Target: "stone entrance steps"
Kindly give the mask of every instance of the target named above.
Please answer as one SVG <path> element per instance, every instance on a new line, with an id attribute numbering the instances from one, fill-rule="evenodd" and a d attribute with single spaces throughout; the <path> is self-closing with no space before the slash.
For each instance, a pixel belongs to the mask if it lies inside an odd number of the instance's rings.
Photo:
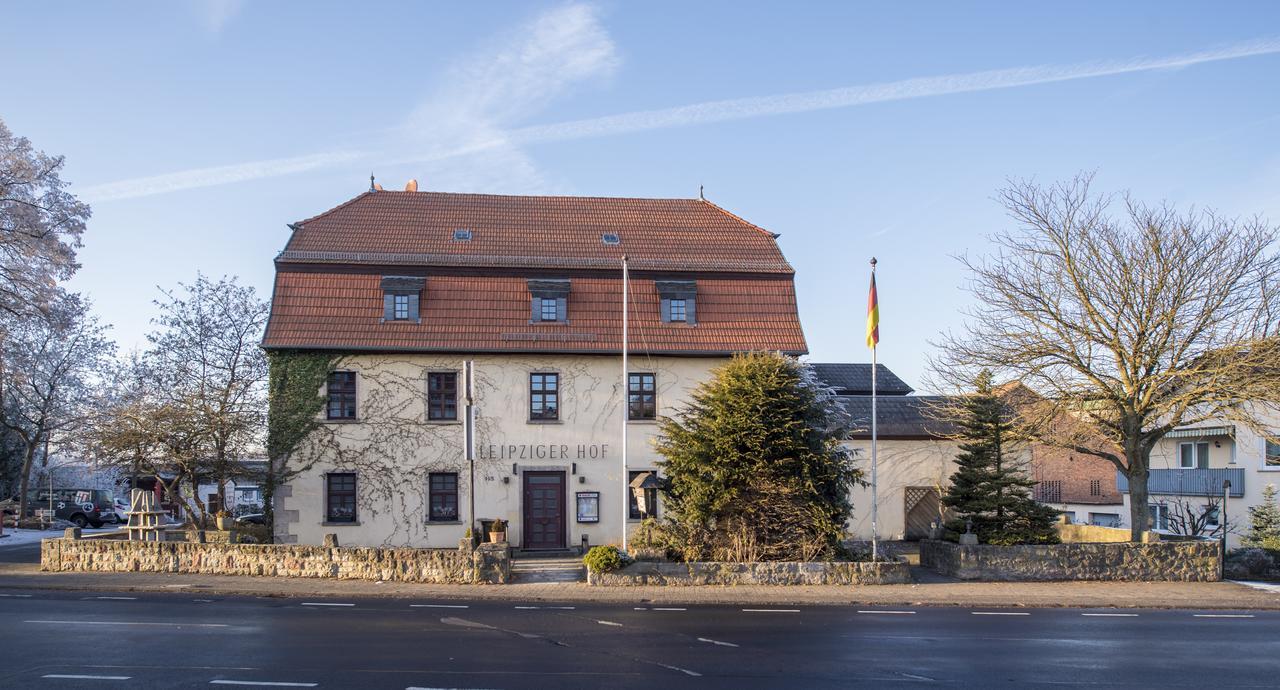
<path id="1" fill-rule="evenodd" d="M 516 554 L 512 562 L 512 581 L 525 583 L 536 582 L 580 582 L 585 580 L 585 567 L 580 556 L 559 554 L 547 555 Z"/>

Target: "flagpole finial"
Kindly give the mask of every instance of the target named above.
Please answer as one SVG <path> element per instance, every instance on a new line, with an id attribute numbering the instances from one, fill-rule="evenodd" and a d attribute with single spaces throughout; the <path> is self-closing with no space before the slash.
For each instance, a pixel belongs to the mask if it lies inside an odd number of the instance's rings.
<path id="1" fill-rule="evenodd" d="M 870 260 L 870 264 L 873 269 L 876 267 L 877 263 L 878 263 L 876 258 L 872 257 Z"/>

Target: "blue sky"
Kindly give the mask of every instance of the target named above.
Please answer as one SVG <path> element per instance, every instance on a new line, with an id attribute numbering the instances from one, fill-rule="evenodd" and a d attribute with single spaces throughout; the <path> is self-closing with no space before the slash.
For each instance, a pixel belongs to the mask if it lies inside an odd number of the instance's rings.
<path id="1" fill-rule="evenodd" d="M 1130 189 L 1142 199 L 1212 207 L 1231 215 L 1280 216 L 1280 3 L 856 3 L 625 2 L 347 3 L 210 0 L 194 2 L 8 3 L 0 30 L 0 64 L 6 65 L 0 115 L 14 132 L 67 159 L 65 178 L 94 208 L 74 288 L 90 295 L 124 347 L 142 343 L 158 288 L 205 274 L 234 274 L 269 294 L 273 257 L 287 239 L 286 223 L 314 215 L 366 189 L 371 170 L 390 189 L 416 177 L 427 190 L 694 198 L 702 184 L 709 199 L 776 233 L 796 272 L 801 312 L 814 361 L 867 361 L 862 341 L 868 258 L 877 256 L 882 318 L 880 360 L 917 385 L 938 332 L 959 327 L 968 296 L 955 254 L 989 252 L 986 235 L 1010 225 L 992 198 L 1007 178 L 1059 179 L 1094 170 L 1101 189 Z"/>

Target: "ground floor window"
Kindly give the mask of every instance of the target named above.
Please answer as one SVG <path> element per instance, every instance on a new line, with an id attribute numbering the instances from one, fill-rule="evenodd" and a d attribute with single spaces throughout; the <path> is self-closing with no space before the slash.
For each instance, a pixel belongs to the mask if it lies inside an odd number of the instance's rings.
<path id="1" fill-rule="evenodd" d="M 326 476 L 326 522 L 343 522 L 352 523 L 356 522 L 356 510 L 357 482 L 355 473 L 331 473 Z"/>
<path id="2" fill-rule="evenodd" d="M 1265 466 L 1270 467 L 1280 467 L 1280 443 L 1275 443 L 1269 440 L 1265 442 Z"/>
<path id="3" fill-rule="evenodd" d="M 430 508 L 429 521 L 458 521 L 458 473 L 431 473 L 429 477 Z"/>
<path id="4" fill-rule="evenodd" d="M 1169 530 L 1169 519 L 1168 506 L 1161 504 L 1151 504 L 1148 506 L 1149 514 L 1148 525 L 1149 529 L 1165 531 Z"/>
<path id="5" fill-rule="evenodd" d="M 1120 516 L 1116 513 L 1101 513 L 1091 512 L 1089 515 L 1089 522 L 1091 525 L 1107 527 L 1120 527 Z"/>

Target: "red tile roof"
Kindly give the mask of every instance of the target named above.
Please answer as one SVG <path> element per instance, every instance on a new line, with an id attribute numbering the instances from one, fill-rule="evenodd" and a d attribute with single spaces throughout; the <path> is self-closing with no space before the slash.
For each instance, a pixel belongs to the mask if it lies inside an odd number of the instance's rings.
<path id="1" fill-rule="evenodd" d="M 284 263 L 313 263 L 485 267 L 618 268 L 624 253 L 635 270 L 793 273 L 770 233 L 702 199 L 662 199 L 532 196 L 380 191 L 364 193 L 322 214 L 294 224 L 295 232 L 277 261 Z M 471 241 L 454 241 L 456 229 L 471 229 Z M 621 243 L 609 246 L 601 240 L 604 233 L 617 233 Z"/>
<path id="2" fill-rule="evenodd" d="M 424 289 L 420 322 L 382 322 L 381 275 L 369 274 L 290 272 L 282 269 L 276 277 L 272 315 L 264 343 L 267 348 L 314 348 L 344 350 L 480 352 L 489 351 L 552 352 L 619 352 L 621 343 L 621 280 L 605 278 L 571 278 L 567 324 L 530 324 L 530 297 L 525 278 L 513 276 L 428 276 Z M 710 354 L 754 350 L 776 350 L 797 354 L 807 352 L 798 317 L 793 282 L 785 277 L 758 279 L 697 279 L 697 324 L 662 323 L 659 314 L 659 299 L 652 279 L 632 279 L 629 341 L 633 352 L 659 354 Z"/>

